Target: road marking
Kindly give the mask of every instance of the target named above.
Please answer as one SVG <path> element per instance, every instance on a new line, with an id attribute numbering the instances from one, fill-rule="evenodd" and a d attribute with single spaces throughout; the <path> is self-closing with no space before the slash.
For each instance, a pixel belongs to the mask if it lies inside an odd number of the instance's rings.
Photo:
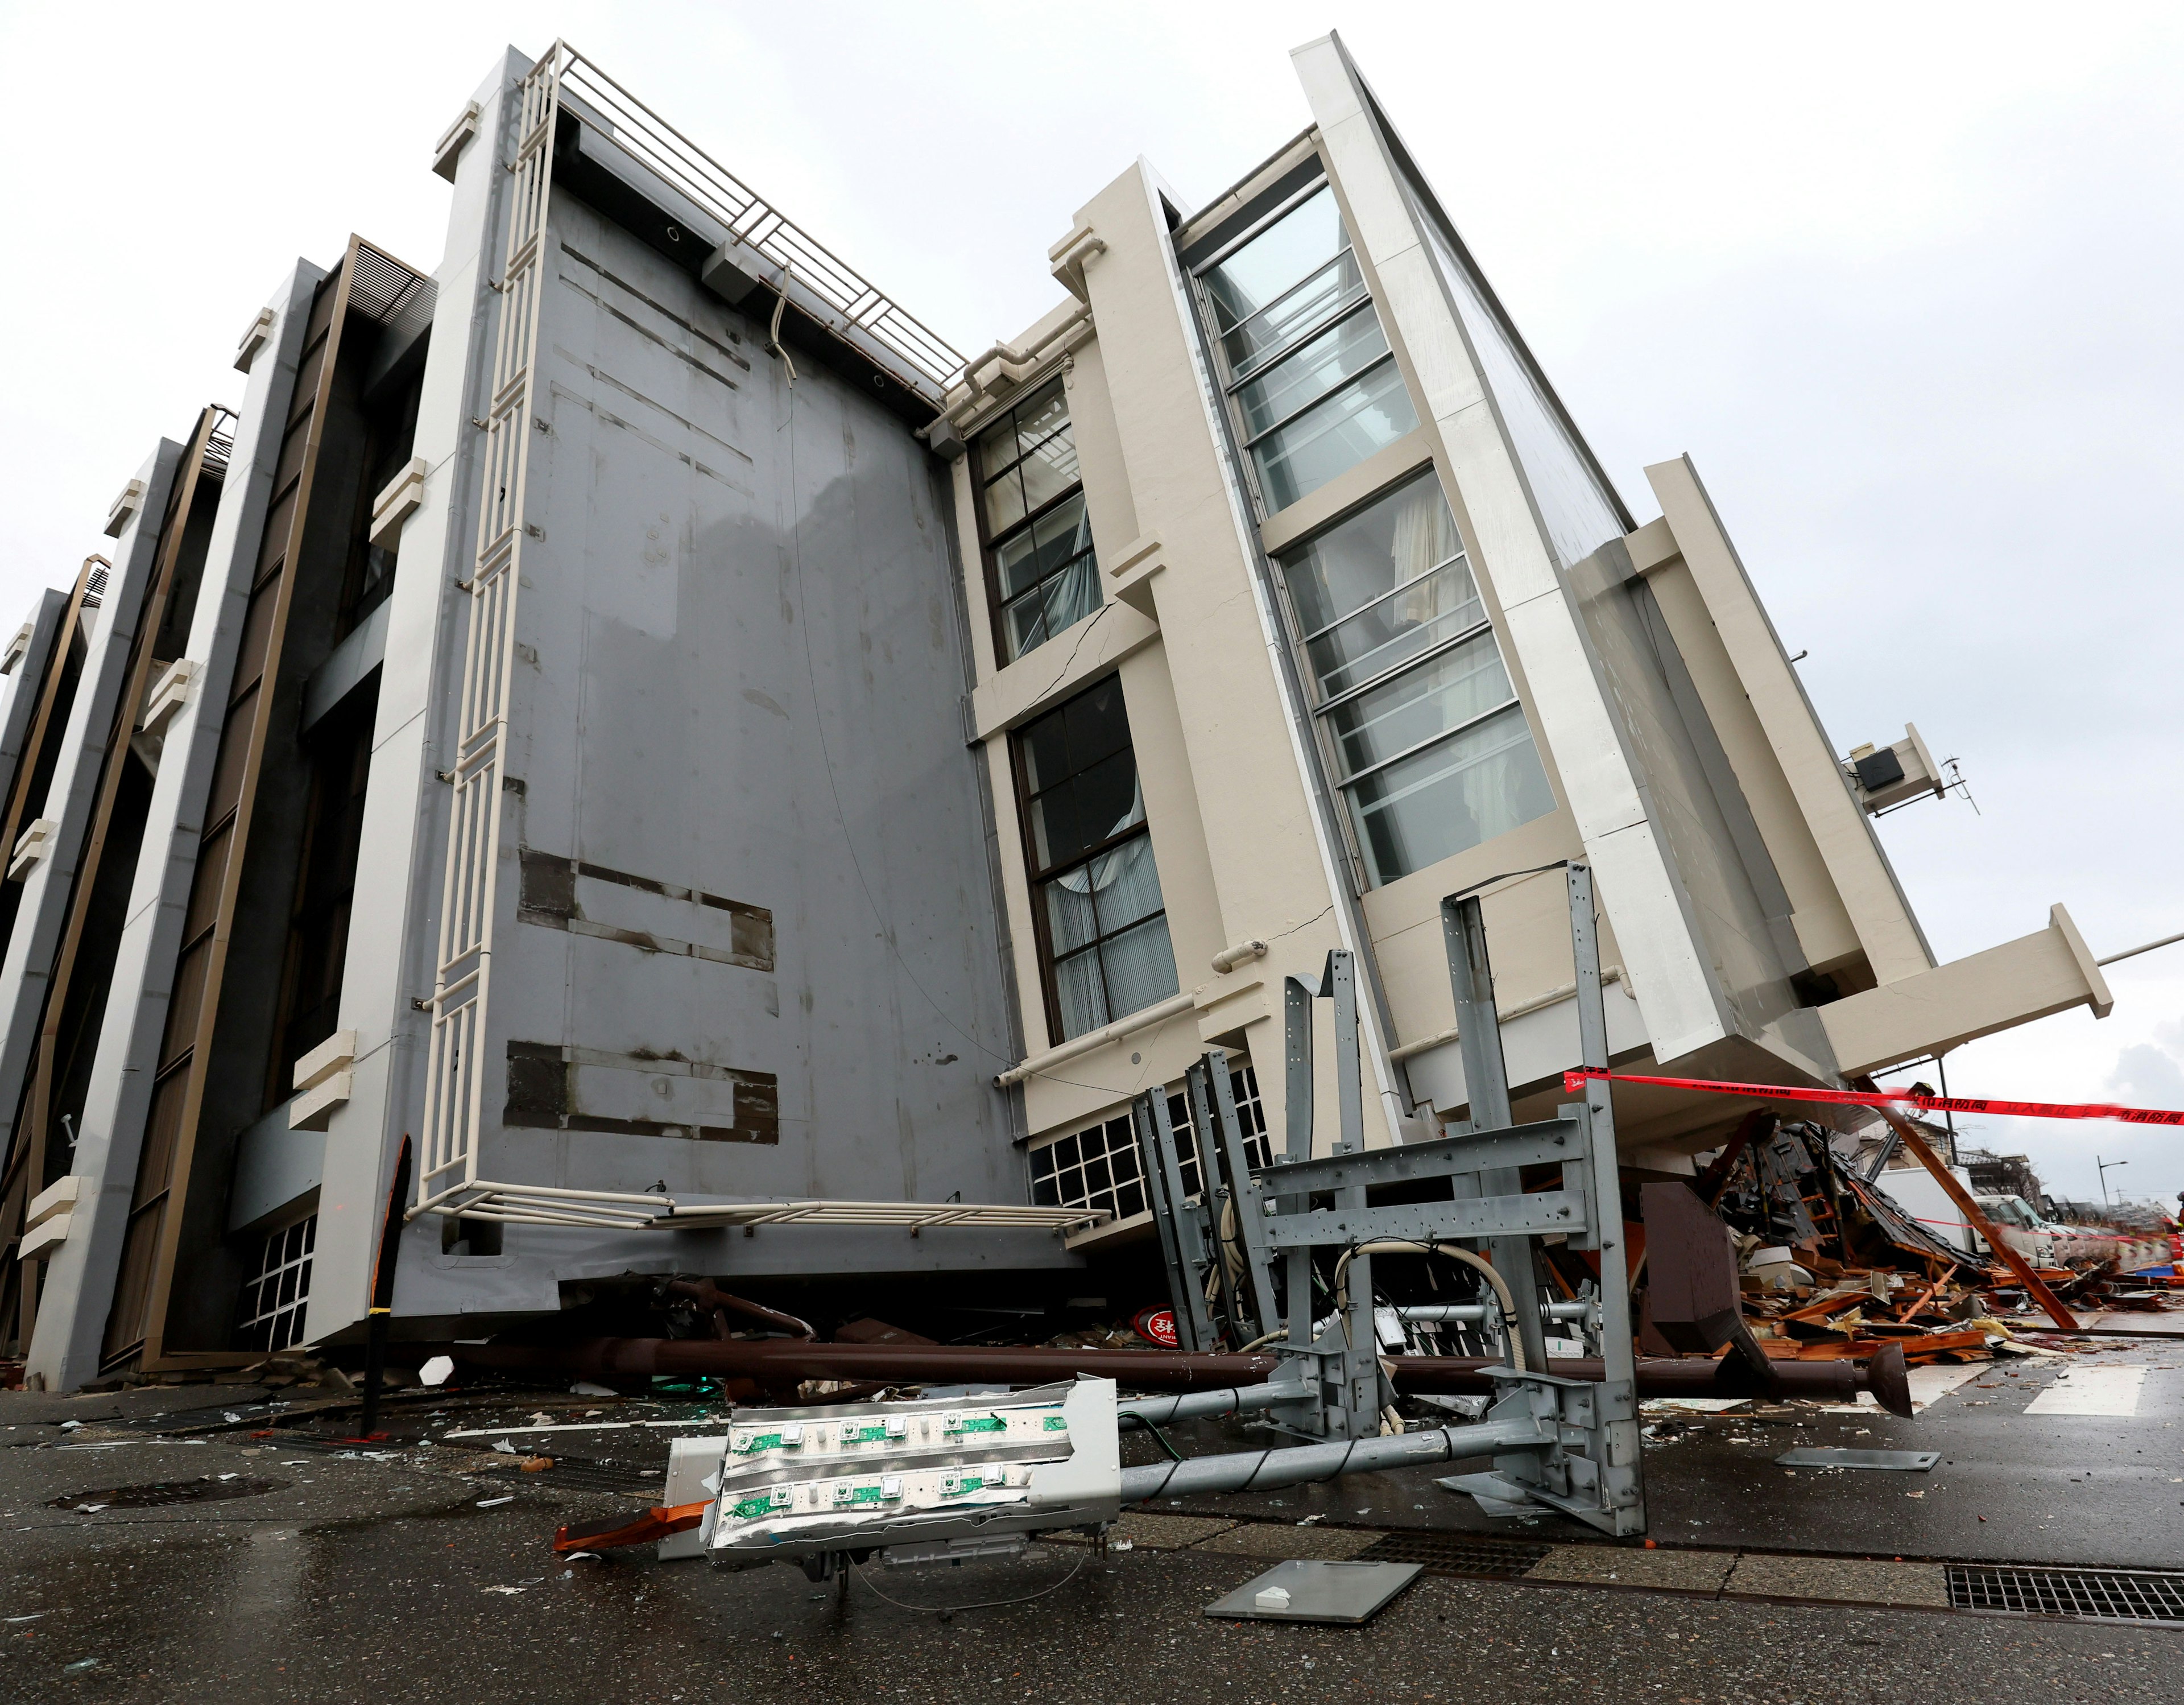
<path id="1" fill-rule="evenodd" d="M 1933 1401 L 1991 1368 L 1991 1364 L 1974 1363 L 1970 1364 L 1932 1364 L 1908 1368 L 1907 1379 L 1914 1414 L 1923 1412 Z M 1834 1412 L 1872 1414 L 1879 1412 L 1879 1405 L 1869 1391 L 1861 1391 L 1851 1404 L 1830 1404 L 1823 1406 Z"/>
<path id="2" fill-rule="evenodd" d="M 2148 1370 L 2143 1367 L 2070 1367 L 2031 1400 L 2023 1413 L 2045 1415 L 2075 1415 L 2125 1417 L 2136 1416 Z"/>

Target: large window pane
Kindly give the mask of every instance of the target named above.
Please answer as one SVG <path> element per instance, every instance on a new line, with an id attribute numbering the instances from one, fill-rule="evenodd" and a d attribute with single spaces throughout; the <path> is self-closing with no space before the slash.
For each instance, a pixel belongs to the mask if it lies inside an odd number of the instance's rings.
<path id="1" fill-rule="evenodd" d="M 976 435 L 975 461 L 982 484 L 982 515 L 997 584 L 996 640 L 1002 662 L 1011 662 L 1099 607 L 1099 585 L 1085 506 L 1078 488 L 1080 471 L 1062 383 L 1058 377 L 1041 386 Z"/>
<path id="2" fill-rule="evenodd" d="M 1096 563 L 1089 554 L 1072 562 L 1045 584 L 1045 637 L 1052 637 L 1095 612 L 1100 606 Z"/>
<path id="3" fill-rule="evenodd" d="M 1254 437 L 1279 420 L 1295 413 L 1384 355 L 1389 346 L 1378 319 L 1368 309 L 1362 309 L 1311 339 L 1238 389 L 1237 397 L 1246 438 Z"/>
<path id="4" fill-rule="evenodd" d="M 1478 625 L 1485 619 L 1485 610 L 1465 562 L 1458 558 L 1426 577 L 1389 594 L 1308 642 L 1307 653 L 1323 693 L 1330 698 L 1369 681 L 1439 644 Z"/>
<path id="5" fill-rule="evenodd" d="M 1119 1015 L 1139 1010 L 1179 992 L 1167 920 L 1160 916 L 1106 942 L 1100 950 L 1104 963 L 1110 1009 Z"/>
<path id="6" fill-rule="evenodd" d="M 1035 447 L 1021 462 L 1027 512 L 1035 512 L 1064 492 L 1076 486 L 1081 477 L 1072 433 L 1066 426 Z"/>
<path id="7" fill-rule="evenodd" d="M 1053 951 L 1058 955 L 1071 953 L 1097 940 L 1099 931 L 1091 879 L 1094 865 L 1086 865 L 1045 884 L 1050 939 Z"/>
<path id="8" fill-rule="evenodd" d="M 1053 974 L 1062 1040 L 1067 1040 L 1099 1028 L 1110 1020 L 1097 948 L 1055 963 Z"/>
<path id="9" fill-rule="evenodd" d="M 1111 678 L 1033 722 L 1017 735 L 1026 835 L 1039 914 L 1041 953 L 1049 968 L 1050 1023 L 1065 1041 L 1175 992 L 1178 987 L 1152 842 L 1145 829 L 1141 793 L 1118 682 Z"/>
<path id="10" fill-rule="evenodd" d="M 1256 444 L 1252 452 L 1261 479 L 1263 499 L 1271 513 L 1285 508 L 1418 427 L 1417 416 L 1395 362 L 1386 361 Z"/>
<path id="11" fill-rule="evenodd" d="M 1225 333 L 1247 320 L 1297 283 L 1323 267 L 1348 245 L 1331 187 L 1323 186 L 1320 190 L 1207 271 L 1205 282 L 1217 316 L 1217 330 Z"/>
<path id="12" fill-rule="evenodd" d="M 1430 472 L 1398 488 L 1282 558 L 1281 566 L 1304 633 L 1316 633 L 1404 583 L 1413 581 L 1461 553 L 1462 545 L 1436 478 Z"/>
<path id="13" fill-rule="evenodd" d="M 1013 465 L 985 486 L 983 500 L 985 523 L 990 534 L 997 535 L 1020 522 L 1026 512 L 1019 468 Z"/>
<path id="14" fill-rule="evenodd" d="M 1368 869 L 1375 884 L 1390 881 L 1544 815 L 1553 808 L 1552 796 L 1519 707 L 1507 711 L 1364 778 L 1346 789 Z"/>
<path id="15" fill-rule="evenodd" d="M 1082 867 L 1089 878 L 1091 892 L 1096 905 L 1099 928 L 1101 934 L 1113 934 L 1162 909 L 1162 898 L 1150 840 L 1140 836 Z"/>
<path id="16" fill-rule="evenodd" d="M 1422 744 L 1513 700 L 1514 693 L 1492 634 L 1483 633 L 1382 684 L 1342 702 L 1327 713 L 1327 719 L 1336 748 L 1340 774 L 1347 777 Z"/>
<path id="17" fill-rule="evenodd" d="M 1343 254 L 1222 337 L 1223 351 L 1234 373 L 1245 374 L 1270 351 L 1278 350 L 1318 324 L 1329 320 L 1341 309 L 1363 299 L 1365 293 L 1362 276 L 1353 253 L 1346 249 Z"/>

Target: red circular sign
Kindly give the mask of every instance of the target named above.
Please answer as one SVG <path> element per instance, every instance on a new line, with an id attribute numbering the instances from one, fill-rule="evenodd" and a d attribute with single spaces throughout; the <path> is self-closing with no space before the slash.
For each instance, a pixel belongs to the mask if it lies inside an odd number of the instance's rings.
<path id="1" fill-rule="evenodd" d="M 1174 1315 L 1170 1308 L 1149 1308 L 1138 1313 L 1132 1321 L 1132 1328 L 1140 1337 L 1162 1348 L 1177 1348 L 1179 1343 Z"/>

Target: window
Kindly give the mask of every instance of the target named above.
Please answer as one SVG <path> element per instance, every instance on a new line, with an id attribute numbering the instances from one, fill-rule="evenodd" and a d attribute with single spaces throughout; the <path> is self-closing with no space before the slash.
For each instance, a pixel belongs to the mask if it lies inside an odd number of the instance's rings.
<path id="1" fill-rule="evenodd" d="M 1202 269 L 1199 277 L 1243 437 L 1268 513 L 1283 510 L 1418 426 L 1417 416 L 1363 282 L 1330 187 L 1323 183 L 1294 207 Z"/>
<path id="2" fill-rule="evenodd" d="M 1024 727 L 1015 741 L 1019 793 L 1050 1031 L 1057 1042 L 1071 1039 L 1178 992 L 1178 986 L 1119 679 L 1111 677 Z"/>
<path id="3" fill-rule="evenodd" d="M 1121 1220 L 1146 1209 L 1141 1149 L 1127 1113 L 1031 1151 L 1032 1199 L 1036 1205 L 1106 1209 Z M 1251 1065 L 1240 1062 L 1231 1067 L 1230 1080 L 1249 1165 L 1259 1168 L 1273 1162 L 1256 1080 Z M 1181 1085 L 1168 1091 L 1168 1111 L 1178 1142 L 1179 1167 L 1186 1196 L 1195 1197 L 1203 1193 L 1200 1163 Z"/>
<path id="4" fill-rule="evenodd" d="M 991 591 L 997 612 L 997 645 L 1002 663 L 1012 662 L 1098 609 L 1100 601 L 1098 575 L 1062 382 L 1058 376 L 1021 400 L 978 435 L 975 450 L 981 528 L 986 540 Z"/>
<path id="5" fill-rule="evenodd" d="M 1550 812 L 1553 800 L 1446 501 L 1431 471 L 1393 489 L 1279 561 L 1319 722 L 1371 882 L 1385 884 Z"/>
<path id="6" fill-rule="evenodd" d="M 302 1339 L 309 1293 L 317 1216 L 314 1214 L 266 1235 L 256 1275 L 243 1285 L 236 1339 L 238 1348 L 276 1351 L 290 1347 Z"/>

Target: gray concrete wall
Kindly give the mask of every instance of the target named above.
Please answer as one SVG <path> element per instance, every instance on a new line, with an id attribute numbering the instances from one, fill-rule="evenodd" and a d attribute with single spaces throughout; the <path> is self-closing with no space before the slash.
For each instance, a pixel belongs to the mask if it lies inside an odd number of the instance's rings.
<path id="1" fill-rule="evenodd" d="M 500 872 L 483 1175 L 496 1179 L 727 1198 L 778 1195 L 1020 1201 L 1022 1184 L 990 1076 L 1013 1060 L 980 801 L 959 704 L 967 683 L 937 465 L 902 425 L 809 360 L 793 386 L 755 327 L 588 207 L 557 193 L 553 230 L 557 282 L 545 299 L 528 517 L 544 531 L 526 545 L 509 774 L 522 782 Z M 722 908 L 577 875 L 567 898 L 582 931 L 539 920 L 554 902 L 525 880 L 517 849 L 722 897 L 769 914 L 771 955 Z M 502 1083 L 512 1044 L 565 1048 L 570 1127 L 554 1131 L 510 1122 Z M 719 1142 L 574 1128 L 590 1120 L 733 1130 Z M 632 944 L 619 931 L 733 953 L 745 964 Z M 776 1082 L 777 1112 L 759 1085 L 675 1067 L 678 1060 Z"/>

